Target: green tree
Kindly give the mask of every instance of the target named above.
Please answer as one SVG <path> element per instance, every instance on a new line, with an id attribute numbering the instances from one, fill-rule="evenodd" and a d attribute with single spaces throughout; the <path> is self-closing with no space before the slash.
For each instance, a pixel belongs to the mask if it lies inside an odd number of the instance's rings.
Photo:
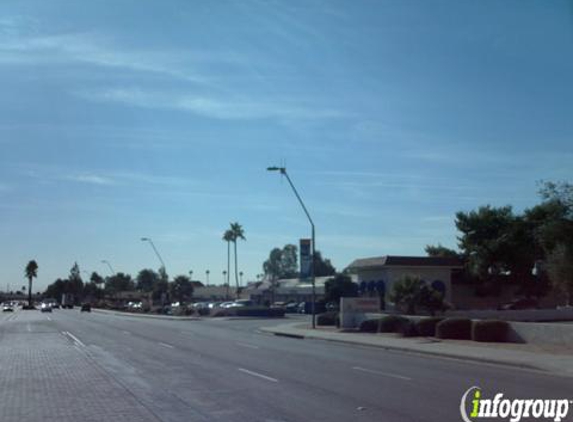
<path id="1" fill-rule="evenodd" d="M 350 277 L 342 274 L 339 274 L 334 277 L 329 279 L 325 283 L 325 300 L 328 302 L 334 302 L 338 305 L 341 297 L 356 297 L 358 294 L 358 285 L 352 281 Z"/>
<path id="2" fill-rule="evenodd" d="M 445 247 L 438 243 L 438 245 L 426 245 L 425 250 L 426 254 L 430 257 L 449 258 L 454 258 L 459 259 L 461 258 L 461 254 L 454 250 L 449 248 Z"/>
<path id="3" fill-rule="evenodd" d="M 190 300 L 192 296 L 193 292 L 193 286 L 189 277 L 184 275 L 180 275 L 175 277 L 173 282 L 170 285 L 170 293 L 172 298 L 180 302 L 184 302 Z"/>
<path id="4" fill-rule="evenodd" d="M 263 269 L 264 273 L 274 280 L 289 278 L 294 278 L 298 276 L 297 253 L 297 247 L 291 244 L 287 244 L 282 249 L 278 248 L 273 248 L 270 253 L 268 259 L 263 264 Z"/>
<path id="5" fill-rule="evenodd" d="M 225 276 L 226 280 L 225 280 L 228 287 L 226 288 L 228 289 L 230 282 L 230 248 L 231 242 L 234 242 L 234 234 L 232 230 L 229 229 L 224 232 L 223 239 L 227 244 L 227 268 Z M 228 292 L 227 295 L 228 297 Z"/>
<path id="6" fill-rule="evenodd" d="M 76 261 L 70 270 L 70 274 L 67 281 L 67 287 L 66 292 L 72 294 L 76 301 L 80 301 L 83 297 L 84 284 L 81 275 L 81 271 Z"/>
<path id="7" fill-rule="evenodd" d="M 407 313 L 412 315 L 416 313 L 416 309 L 420 302 L 422 291 L 422 283 L 419 277 L 415 276 L 405 275 L 398 281 L 392 285 L 392 289 L 389 296 L 390 300 L 399 306 L 405 307 Z"/>
<path id="8" fill-rule="evenodd" d="M 239 284 L 238 267 L 237 240 L 246 240 L 243 227 L 237 222 L 230 224 L 230 231 L 232 232 L 232 236 L 234 247 L 235 274 L 236 285 L 237 289 L 237 297 L 239 294 Z"/>
<path id="9" fill-rule="evenodd" d="M 25 275 L 28 280 L 28 305 L 31 309 L 32 305 L 32 285 L 33 279 L 37 277 L 38 265 L 35 260 L 30 260 L 32 261 L 29 261 L 25 269 Z"/>
<path id="10" fill-rule="evenodd" d="M 119 272 L 107 278 L 105 284 L 105 290 L 106 294 L 113 296 L 122 291 L 131 291 L 135 290 L 135 284 L 132 279 L 130 275 Z"/>
<path id="11" fill-rule="evenodd" d="M 105 279 L 96 272 L 92 272 L 92 273 L 90 277 L 90 281 L 98 287 L 103 286 L 105 283 Z"/>
<path id="12" fill-rule="evenodd" d="M 564 293 L 566 297 L 566 305 L 571 307 L 571 300 L 573 296 L 573 249 L 570 245 L 564 244 L 558 244 L 549 254 L 547 258 L 547 269 L 552 285 L 558 290 Z"/>
<path id="13" fill-rule="evenodd" d="M 314 258 L 314 277 L 330 276 L 336 274 L 336 270 L 329 259 L 323 258 L 320 251 L 316 250 Z"/>
<path id="14" fill-rule="evenodd" d="M 460 248 L 467 257 L 470 272 L 483 280 L 487 279 L 488 274 L 499 274 L 507 269 L 507 264 L 511 249 L 510 234 L 515 217 L 510 206 L 496 208 L 489 206 L 480 207 L 477 211 L 461 212 L 456 213 L 456 228 L 463 234 L 458 239 Z"/>
<path id="15" fill-rule="evenodd" d="M 153 291 L 155 285 L 159 279 L 159 274 L 151 269 L 142 269 L 138 274 L 136 278 L 136 289 L 145 292 L 149 292 Z"/>

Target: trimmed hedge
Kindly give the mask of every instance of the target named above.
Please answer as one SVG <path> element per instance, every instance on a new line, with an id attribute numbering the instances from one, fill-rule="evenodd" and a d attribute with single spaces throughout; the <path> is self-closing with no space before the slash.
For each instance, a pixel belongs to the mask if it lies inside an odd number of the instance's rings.
<path id="1" fill-rule="evenodd" d="M 323 313 L 316 316 L 316 323 L 317 325 L 326 326 L 332 326 L 336 325 L 336 321 L 338 317 L 338 312 L 331 311 L 329 312 Z"/>
<path id="2" fill-rule="evenodd" d="M 403 338 L 404 337 L 415 337 L 420 335 L 417 327 L 417 323 L 414 321 L 408 321 L 400 326 L 400 330 L 399 331 Z"/>
<path id="3" fill-rule="evenodd" d="M 472 320 L 465 318 L 448 318 L 436 324 L 436 337 L 442 339 L 451 339 L 470 340 L 472 336 Z"/>
<path id="4" fill-rule="evenodd" d="M 471 334 L 472 334 L 472 340 L 480 342 L 506 342 L 509 329 L 509 325 L 506 321 L 492 320 L 487 320 L 483 321 L 477 321 L 473 323 Z"/>
<path id="5" fill-rule="evenodd" d="M 242 317 L 284 317 L 285 313 L 285 308 L 277 308 L 255 307 L 237 307 L 227 309 L 232 315 Z"/>
<path id="6" fill-rule="evenodd" d="M 438 323 L 445 319 L 441 317 L 431 317 L 427 318 L 421 319 L 416 322 L 416 328 L 420 336 L 427 337 L 434 337 L 436 334 L 436 327 Z"/>
<path id="7" fill-rule="evenodd" d="M 364 332 L 376 333 L 379 332 L 392 333 L 396 333 L 401 332 L 402 326 L 409 323 L 409 319 L 401 316 L 389 315 L 382 318 L 373 320 L 365 320 L 360 324 L 359 331 Z"/>

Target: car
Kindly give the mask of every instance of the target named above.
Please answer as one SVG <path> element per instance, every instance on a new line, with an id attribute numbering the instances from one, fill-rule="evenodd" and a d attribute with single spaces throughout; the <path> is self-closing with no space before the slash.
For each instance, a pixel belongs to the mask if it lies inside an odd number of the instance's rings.
<path id="1" fill-rule="evenodd" d="M 52 312 L 52 308 L 50 304 L 46 303 L 42 303 L 40 309 L 42 313 L 45 312 Z"/>
<path id="2" fill-rule="evenodd" d="M 81 305 L 81 307 L 80 311 L 83 312 L 91 312 L 91 304 L 87 303 L 85 303 Z"/>
<path id="3" fill-rule="evenodd" d="M 2 311 L 5 312 L 12 312 L 14 311 L 13 307 L 9 304 L 4 304 L 2 307 Z"/>
<path id="4" fill-rule="evenodd" d="M 537 309 L 539 305 L 538 300 L 533 298 L 520 298 L 504 304 L 500 305 L 498 309 L 501 310 L 518 310 L 533 309 Z"/>

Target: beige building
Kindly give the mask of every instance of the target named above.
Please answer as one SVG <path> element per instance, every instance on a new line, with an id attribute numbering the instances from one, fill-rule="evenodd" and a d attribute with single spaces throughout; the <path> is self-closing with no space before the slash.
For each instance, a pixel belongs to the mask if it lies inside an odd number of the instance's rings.
<path id="1" fill-rule="evenodd" d="M 359 287 L 363 295 L 380 295 L 386 307 L 393 305 L 388 301 L 388 294 L 391 290 L 393 285 L 405 275 L 416 276 L 437 290 L 442 291 L 448 303 L 452 301 L 452 284 L 451 280 L 452 270 L 461 269 L 463 264 L 454 258 L 389 256 L 357 259 L 348 266 L 347 270 L 351 273 L 356 275 Z"/>

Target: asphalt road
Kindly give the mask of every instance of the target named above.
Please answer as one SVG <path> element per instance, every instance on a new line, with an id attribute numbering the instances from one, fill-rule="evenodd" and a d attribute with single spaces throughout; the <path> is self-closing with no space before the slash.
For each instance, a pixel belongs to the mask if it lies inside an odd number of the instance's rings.
<path id="1" fill-rule="evenodd" d="M 516 369 L 311 340 L 289 339 L 261 333 L 256 328 L 276 324 L 277 320 L 219 320 L 183 321 L 148 319 L 99 313 L 81 313 L 76 309 L 42 314 L 37 311 L 21 311 L 0 316 L 0 420 L 8 422 L 46 420 L 73 421 L 348 421 L 460 421 L 459 407 L 461 396 L 471 386 L 478 385 L 489 397 L 500 391 L 507 397 L 530 398 L 573 398 L 573 379 Z"/>

